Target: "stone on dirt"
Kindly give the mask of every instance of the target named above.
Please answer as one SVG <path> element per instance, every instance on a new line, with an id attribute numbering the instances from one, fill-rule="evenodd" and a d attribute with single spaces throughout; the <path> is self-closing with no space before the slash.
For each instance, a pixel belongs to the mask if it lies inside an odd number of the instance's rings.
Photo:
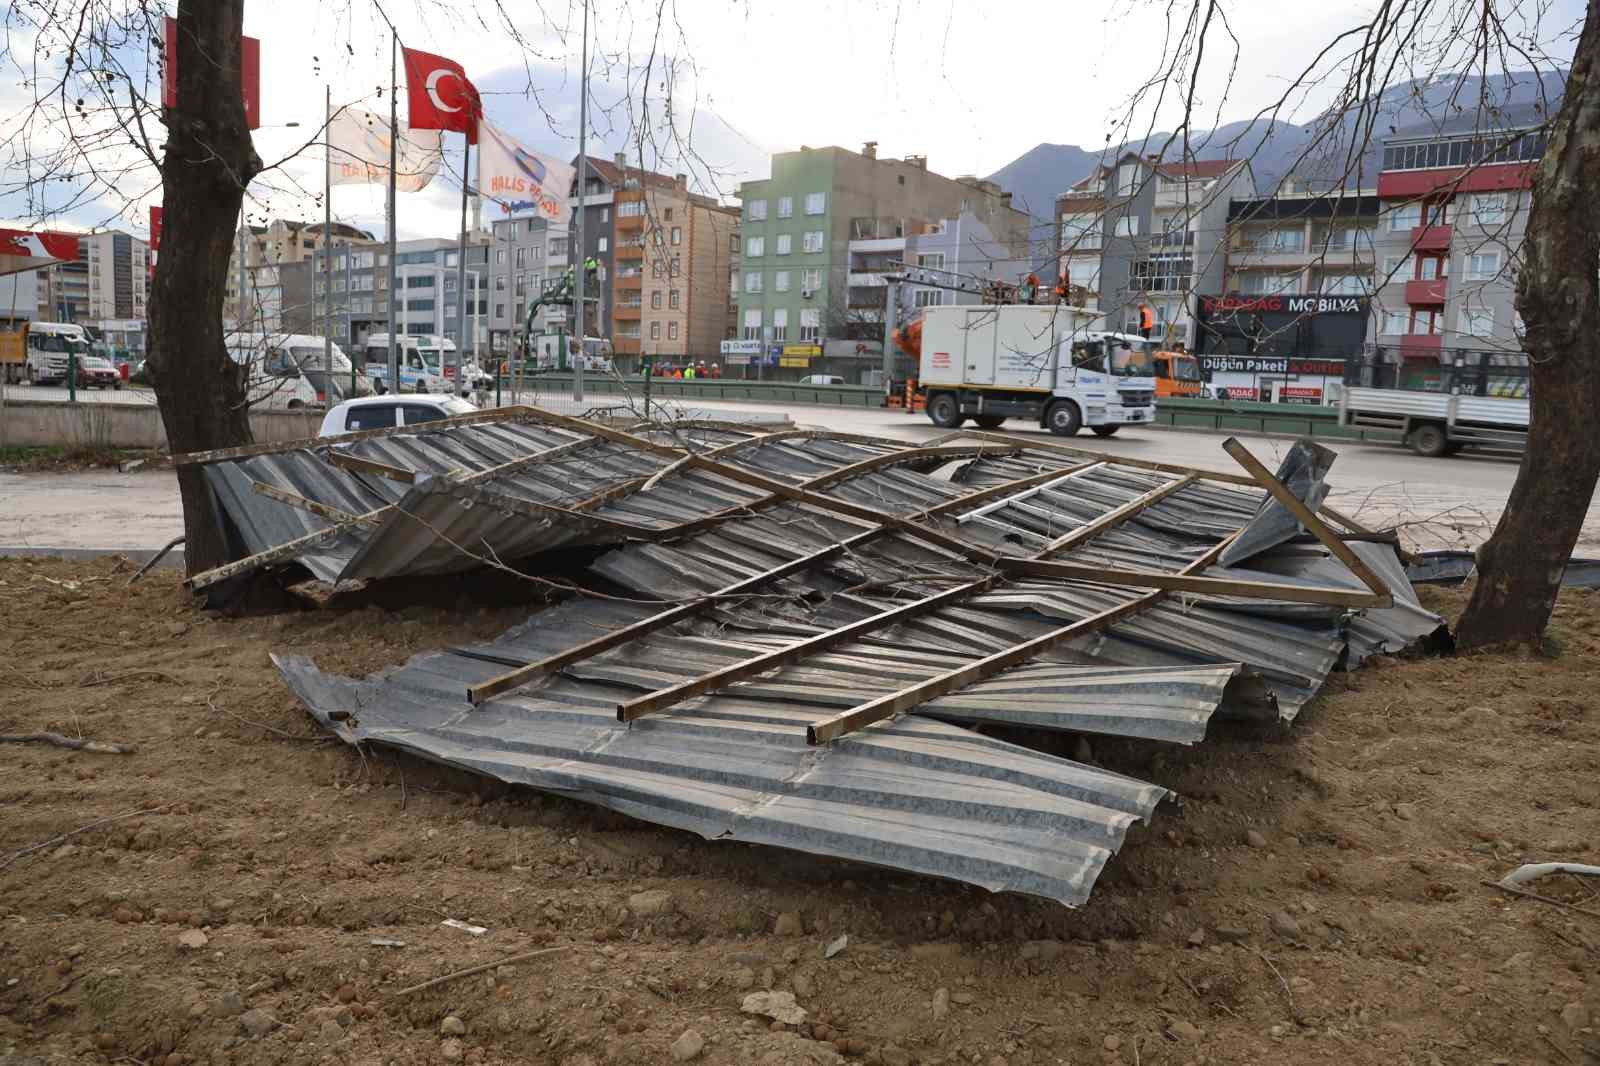
<path id="1" fill-rule="evenodd" d="M 454 1015 L 448 1015 L 440 1022 L 440 1032 L 447 1036 L 461 1036 L 466 1034 L 466 1026 L 462 1019 Z"/>
<path id="2" fill-rule="evenodd" d="M 1269 921 L 1269 926 L 1274 933 L 1285 940 L 1295 940 L 1301 937 L 1301 929 L 1299 923 L 1285 911 L 1278 911 L 1273 914 Z"/>
<path id="3" fill-rule="evenodd" d="M 177 939 L 180 947 L 191 950 L 197 950 L 206 947 L 209 941 L 205 933 L 198 929 L 189 929 L 180 933 Z"/>
<path id="4" fill-rule="evenodd" d="M 792 912 L 783 912 L 778 915 L 775 922 L 773 931 L 774 935 L 789 937 L 802 935 L 803 927 L 799 914 Z"/>
<path id="5" fill-rule="evenodd" d="M 1185 1020 L 1180 1019 L 1172 1022 L 1168 1029 L 1169 1035 L 1181 1041 L 1193 1043 L 1202 1039 L 1203 1034 L 1199 1027 Z"/>
<path id="6" fill-rule="evenodd" d="M 246 1011 L 239 1016 L 239 1024 L 249 1035 L 260 1038 L 270 1032 L 277 1026 L 275 1020 L 265 1011 L 258 1008 Z"/>
<path id="7" fill-rule="evenodd" d="M 843 934 L 829 943 L 824 950 L 824 958 L 831 959 L 840 953 L 848 946 L 849 940 L 848 934 Z"/>
<path id="8" fill-rule="evenodd" d="M 443 1059 L 450 1062 L 459 1061 L 463 1055 L 463 1048 L 461 1042 L 455 1039 L 445 1039 L 440 1046 L 440 1054 Z"/>
<path id="9" fill-rule="evenodd" d="M 769 1017 L 788 1025 L 800 1025 L 806 1020 L 807 1012 L 797 1004 L 793 993 L 785 991 L 758 991 L 745 996 L 741 1005 L 741 1012 Z"/>
<path id="10" fill-rule="evenodd" d="M 1251 848 L 1267 848 L 1268 842 L 1265 836 L 1257 830 L 1252 829 L 1246 832 L 1245 836 L 1246 842 Z"/>
<path id="11" fill-rule="evenodd" d="M 670 1051 L 674 1060 L 680 1062 L 687 1062 L 692 1060 L 700 1054 L 705 1045 L 705 1040 L 697 1031 L 690 1029 L 685 1031 L 671 1044 Z"/>
<path id="12" fill-rule="evenodd" d="M 671 913 L 676 905 L 671 893 L 665 890 L 648 890 L 630 895 L 628 899 L 628 908 L 637 918 L 646 918 Z"/>

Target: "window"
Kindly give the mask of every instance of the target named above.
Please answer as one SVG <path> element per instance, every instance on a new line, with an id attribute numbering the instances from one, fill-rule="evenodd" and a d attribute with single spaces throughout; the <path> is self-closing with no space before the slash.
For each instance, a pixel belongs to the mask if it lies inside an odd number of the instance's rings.
<path id="1" fill-rule="evenodd" d="M 780 342 L 787 340 L 787 308 L 778 308 L 773 310 L 772 340 Z"/>
<path id="2" fill-rule="evenodd" d="M 551 257 L 567 256 L 568 248 L 568 241 L 566 237 L 551 239 L 548 244 L 548 252 Z"/>
<path id="3" fill-rule="evenodd" d="M 670 243 L 675 246 L 681 244 L 682 238 L 682 231 L 681 227 L 672 227 Z"/>
<path id="4" fill-rule="evenodd" d="M 446 305 L 444 311 L 445 318 L 450 319 L 457 317 L 457 306 L 453 303 Z"/>
<path id="5" fill-rule="evenodd" d="M 679 256 L 674 256 L 671 261 L 669 269 L 670 276 L 675 277 L 679 276 L 681 269 L 681 262 Z"/>
<path id="6" fill-rule="evenodd" d="M 448 252 L 445 257 L 445 266 L 450 267 L 456 267 L 459 263 L 459 252 Z"/>
<path id="7" fill-rule="evenodd" d="M 658 321 L 652 321 L 649 325 L 649 335 L 651 340 L 659 340 L 661 336 L 661 323 Z"/>
<path id="8" fill-rule="evenodd" d="M 662 306 L 662 294 L 660 290 L 656 290 L 651 293 L 651 309 L 660 309 Z"/>
<path id="9" fill-rule="evenodd" d="M 1445 275 L 1446 260 L 1440 257 L 1417 255 L 1414 277 L 1419 280 L 1436 280 Z"/>
<path id="10" fill-rule="evenodd" d="M 814 269 L 802 270 L 802 277 L 801 286 L 803 294 L 807 294 L 814 293 L 820 286 L 820 270 Z"/>
<path id="11" fill-rule="evenodd" d="M 1061 219 L 1061 249 L 1065 251 L 1098 249 L 1102 247 L 1102 237 L 1100 217 L 1093 213 L 1079 213 L 1075 214 L 1062 214 Z"/>
<path id="12" fill-rule="evenodd" d="M 822 231 L 808 231 L 803 234 L 803 253 L 814 253 L 822 251 L 824 235 Z"/>
<path id="13" fill-rule="evenodd" d="M 494 287 L 496 292 L 504 292 L 507 288 L 507 275 L 501 274 L 494 277 Z"/>
<path id="14" fill-rule="evenodd" d="M 944 294 L 943 290 L 931 289 L 918 289 L 914 291 L 913 301 L 914 307 L 919 308 L 942 305 Z"/>
<path id="15" fill-rule="evenodd" d="M 1071 261 L 1068 267 L 1068 278 L 1069 284 L 1091 290 L 1099 290 L 1099 264 L 1097 260 Z"/>
<path id="16" fill-rule="evenodd" d="M 506 305 L 503 303 L 498 303 L 493 304 L 495 309 L 494 314 L 496 318 L 504 318 L 506 315 Z"/>
<path id="17" fill-rule="evenodd" d="M 1403 268 L 1403 264 L 1407 263 L 1408 257 L 1403 255 L 1390 255 L 1384 257 L 1381 276 L 1385 282 L 1404 280 L 1407 272 Z"/>
<path id="18" fill-rule="evenodd" d="M 820 338 L 820 330 L 821 310 L 816 308 L 802 308 L 800 312 L 800 341 L 808 343 L 816 343 Z"/>
<path id="19" fill-rule="evenodd" d="M 608 238 L 602 236 L 598 238 L 597 249 L 598 253 L 604 253 L 608 251 Z"/>
<path id="20" fill-rule="evenodd" d="M 1139 168 L 1137 164 L 1125 164 L 1117 168 L 1116 196 L 1128 196 L 1133 194 L 1137 180 Z"/>
<path id="21" fill-rule="evenodd" d="M 1385 311 L 1383 316 L 1380 334 L 1385 335 L 1404 335 L 1410 333 L 1410 314 L 1406 311 Z"/>
<path id="22" fill-rule="evenodd" d="M 675 321 L 668 322 L 668 340 L 674 340 L 678 339 L 679 333 L 679 323 Z"/>
<path id="23" fill-rule="evenodd" d="M 745 273 L 745 287 L 744 291 L 747 293 L 761 293 L 763 290 L 763 274 L 759 271 L 750 271 Z"/>
<path id="24" fill-rule="evenodd" d="M 751 201 L 747 206 L 747 216 L 750 221 L 764 221 L 767 217 L 767 201 L 764 199 Z"/>
<path id="25" fill-rule="evenodd" d="M 669 207 L 663 210 L 663 219 L 666 221 L 672 221 L 674 216 L 674 209 Z"/>
<path id="26" fill-rule="evenodd" d="M 1500 225 L 1506 220 L 1506 196 L 1502 192 L 1494 194 L 1479 194 L 1472 196 L 1470 207 L 1476 222 L 1481 226 Z"/>
<path id="27" fill-rule="evenodd" d="M 1487 337 L 1492 335 L 1494 330 L 1494 307 L 1467 303 L 1460 308 L 1457 332 L 1474 337 Z"/>
<path id="28" fill-rule="evenodd" d="M 355 406 L 347 410 L 346 427 L 350 431 L 386 428 L 395 428 L 398 424 L 396 406 L 391 404 Z"/>
<path id="29" fill-rule="evenodd" d="M 1472 253 L 1467 256 L 1466 280 L 1471 281 L 1486 281 L 1494 279 L 1499 274 L 1501 258 L 1498 251 Z"/>
<path id="30" fill-rule="evenodd" d="M 1407 203 L 1396 206 L 1389 214 L 1387 227 L 1390 232 L 1408 231 L 1421 224 L 1422 214 L 1422 207 L 1420 203 Z"/>
<path id="31" fill-rule="evenodd" d="M 746 242 L 746 249 L 745 254 L 747 258 L 752 258 L 764 256 L 764 237 L 749 237 Z"/>
<path id="32" fill-rule="evenodd" d="M 628 217 L 639 217 L 645 214 L 643 201 L 626 201 L 618 205 L 617 212 L 619 218 Z"/>
<path id="33" fill-rule="evenodd" d="M 1323 274 L 1320 280 L 1320 293 L 1324 295 L 1361 296 L 1368 294 L 1372 281 L 1367 275 L 1352 273 Z"/>
<path id="34" fill-rule="evenodd" d="M 776 248 L 775 250 L 777 255 L 786 255 L 791 254 L 792 248 L 792 236 L 789 234 L 779 234 L 776 238 Z"/>
<path id="35" fill-rule="evenodd" d="M 775 271 L 774 292 L 786 292 L 790 291 L 790 286 L 791 272 L 786 270 Z"/>
<path id="36" fill-rule="evenodd" d="M 671 289 L 669 296 L 669 307 L 675 309 L 680 308 L 680 291 L 676 289 Z"/>
<path id="37" fill-rule="evenodd" d="M 743 334 L 742 339 L 748 341 L 761 339 L 762 313 L 761 309 L 750 309 L 745 311 L 744 316 Z"/>
<path id="38" fill-rule="evenodd" d="M 926 268 L 943 270 L 945 262 L 945 257 L 944 253 L 931 253 L 929 254 L 919 254 L 917 258 L 918 266 Z"/>
<path id="39" fill-rule="evenodd" d="M 825 213 L 826 194 L 822 192 L 815 192 L 806 195 L 804 204 L 805 214 L 812 216 L 821 215 Z"/>
<path id="40" fill-rule="evenodd" d="M 506 261 L 506 249 L 502 248 L 497 248 L 495 254 L 495 263 L 503 265 Z"/>
<path id="41" fill-rule="evenodd" d="M 781 219 L 793 217 L 793 196 L 783 196 L 778 198 L 777 205 L 777 217 Z"/>
<path id="42" fill-rule="evenodd" d="M 1139 217 L 1128 215 L 1117 219 L 1115 234 L 1120 237 L 1133 237 L 1139 233 Z"/>
<path id="43" fill-rule="evenodd" d="M 508 237 L 513 240 L 517 237 L 519 229 L 519 221 L 513 220 L 508 223 Z"/>
<path id="44" fill-rule="evenodd" d="M 1248 272 L 1238 275 L 1238 290 L 1241 294 L 1252 295 L 1267 295 L 1295 291 L 1299 285 L 1299 277 L 1298 273 L 1281 275 L 1272 273 Z"/>
<path id="45" fill-rule="evenodd" d="M 402 404 L 401 408 L 405 424 L 409 425 L 442 419 L 447 417 L 446 412 L 435 406 L 420 404 Z"/>
<path id="46" fill-rule="evenodd" d="M 526 248 L 519 247 L 514 250 L 514 266 L 519 269 L 526 267 Z"/>

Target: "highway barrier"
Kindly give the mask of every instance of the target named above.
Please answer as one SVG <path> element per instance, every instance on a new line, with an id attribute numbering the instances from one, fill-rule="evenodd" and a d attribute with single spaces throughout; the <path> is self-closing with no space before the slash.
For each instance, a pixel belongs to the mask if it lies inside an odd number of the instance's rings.
<path id="1" fill-rule="evenodd" d="M 11 399 L 9 395 L 0 410 L 0 447 L 55 446 L 110 448 L 166 448 L 165 427 L 154 403 L 73 403 Z M 250 417 L 252 431 L 258 443 L 314 437 L 320 428 L 323 411 L 252 410 Z"/>

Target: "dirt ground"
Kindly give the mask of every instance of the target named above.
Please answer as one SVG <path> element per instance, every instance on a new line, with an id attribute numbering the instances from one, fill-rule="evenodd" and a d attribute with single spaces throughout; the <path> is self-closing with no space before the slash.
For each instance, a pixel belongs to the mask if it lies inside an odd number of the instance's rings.
<path id="1" fill-rule="evenodd" d="M 1509 897 L 1480 883 L 1530 859 L 1600 862 L 1600 593 L 1568 592 L 1556 613 L 1550 658 L 1524 652 L 1379 665 L 1331 684 L 1289 730 L 1224 730 L 1193 750 L 1096 742 L 1095 758 L 1180 793 L 1133 836 L 1082 910 L 769 849 L 705 841 L 550 797 L 478 786 L 467 776 L 376 750 L 362 754 L 321 738 L 268 662 L 268 651 L 295 648 L 344 673 L 366 673 L 433 646 L 495 635 L 526 609 L 315 612 L 231 621 L 195 611 L 170 572 L 125 588 L 127 564 L 0 559 L 0 732 L 46 731 L 136 745 L 135 754 L 96 754 L 35 745 L 0 745 L 0 1063 L 549 1063 L 561 1066 L 669 1062 L 703 1039 L 696 1063 L 1218 1064 L 1222 1063 L 1459 1064 L 1600 1062 L 1600 899 L 1571 881 L 1535 886 L 1592 913 Z M 765 988 L 794 993 L 806 1021 L 778 1029 L 739 1012 L 745 995 Z M 467 967 L 546 947 L 562 950 L 409 994 L 403 988 Z M 1428 594 L 1436 609 L 1454 615 L 1460 593 Z M 440 924 L 448 917 L 488 928 L 480 937 Z"/>

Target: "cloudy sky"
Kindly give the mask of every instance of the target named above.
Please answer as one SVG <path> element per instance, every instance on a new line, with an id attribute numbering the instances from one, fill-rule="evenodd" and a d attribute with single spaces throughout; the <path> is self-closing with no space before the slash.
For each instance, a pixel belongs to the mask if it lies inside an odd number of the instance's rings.
<path id="1" fill-rule="evenodd" d="M 644 98 L 653 120 L 645 154 L 659 169 L 688 171 L 703 189 L 728 198 L 742 179 L 765 176 L 769 153 L 809 145 L 879 143 L 883 155 L 926 154 L 932 168 L 948 175 L 991 173 L 1042 141 L 1100 147 L 1127 109 L 1129 97 L 1157 71 L 1167 33 L 1167 6 L 1135 0 L 1096 0 L 1028 5 L 956 0 L 666 0 L 593 0 L 591 153 L 608 156 L 626 146 L 635 158 Z M 304 145 L 320 122 L 325 84 L 336 102 L 386 112 L 390 37 L 377 7 L 369 0 L 246 0 L 245 32 L 263 40 L 263 128 L 256 135 L 257 150 L 267 161 L 302 153 L 252 185 L 252 218 L 320 218 L 321 153 Z M 489 118 L 531 147 L 567 158 L 576 153 L 581 0 L 380 0 L 404 42 L 460 61 L 484 94 Z M 1361 22 L 1368 4 L 1231 0 L 1225 11 L 1240 48 L 1230 87 L 1223 87 L 1233 57 L 1221 55 L 1195 109 L 1222 122 L 1247 117 L 1283 92 L 1288 80 L 1327 40 Z M 459 185 L 443 174 L 428 191 L 401 197 L 398 229 L 402 238 L 451 235 L 459 212 Z M 74 209 L 59 223 L 118 225 L 142 234 L 148 196 L 131 180 L 116 194 Z M 383 194 L 379 188 L 339 187 L 333 194 L 335 217 L 381 231 Z M 1549 0 L 1539 43 L 1553 55 L 1570 55 L 1572 44 L 1560 36 L 1582 17 L 1583 0 Z M 1296 117 L 1308 120 L 1329 101 L 1312 93 Z M 0 197 L 0 216 L 23 216 L 15 198 Z M 0 87 L 0 111 L 19 102 L 13 92 Z M 668 112 L 676 138 L 664 133 Z"/>

